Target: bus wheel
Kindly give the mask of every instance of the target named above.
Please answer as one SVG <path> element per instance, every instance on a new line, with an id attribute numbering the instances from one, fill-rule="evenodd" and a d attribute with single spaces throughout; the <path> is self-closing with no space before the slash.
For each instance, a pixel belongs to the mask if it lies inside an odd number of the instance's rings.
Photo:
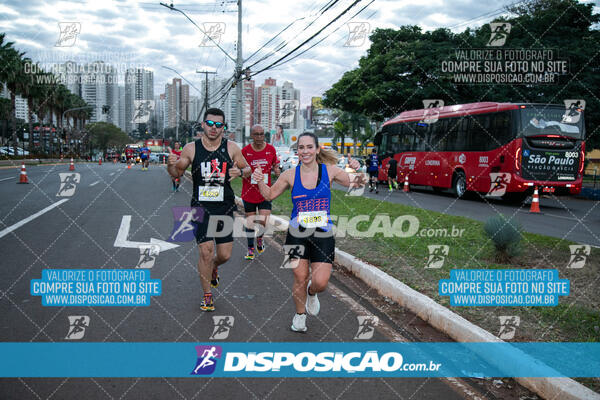
<path id="1" fill-rule="evenodd" d="M 458 198 L 463 198 L 466 192 L 466 179 L 465 174 L 461 171 L 459 171 L 454 174 L 453 185 L 453 191 L 454 195 Z"/>

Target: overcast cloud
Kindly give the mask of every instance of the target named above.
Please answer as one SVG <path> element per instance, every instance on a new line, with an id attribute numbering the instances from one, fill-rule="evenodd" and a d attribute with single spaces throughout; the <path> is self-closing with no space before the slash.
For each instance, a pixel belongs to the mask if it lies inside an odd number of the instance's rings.
<path id="1" fill-rule="evenodd" d="M 33 60 L 45 64 L 60 63 L 70 59 L 79 62 L 102 60 L 120 67 L 143 66 L 154 70 L 154 95 L 163 94 L 165 84 L 177 75 L 161 66 L 173 68 L 200 89 L 202 76 L 195 70 L 216 69 L 221 77 L 230 78 L 235 64 L 217 47 L 199 47 L 204 35 L 181 14 L 150 1 L 30 1 L 8 0 L 0 4 L 0 30 Z M 252 70 L 258 71 L 288 52 L 330 22 L 354 1 L 348 0 L 337 1 L 333 8 L 317 19 L 320 10 L 328 1 L 289 1 L 275 0 L 259 1 L 243 0 L 243 54 L 246 59 L 287 25 L 298 19 L 289 29 L 247 62 L 246 67 L 269 53 L 269 49 L 285 40 L 289 44 L 277 54 L 257 64 Z M 363 0 L 300 51 L 321 39 L 326 40 L 293 61 L 253 77 L 258 87 L 268 77 L 276 78 L 279 85 L 288 80 L 301 90 L 302 107 L 308 105 L 312 96 L 320 96 L 348 70 L 357 66 L 358 60 L 369 47 L 368 39 L 362 46 L 352 47 L 343 46 L 348 39 L 349 29 L 346 23 L 360 9 L 369 4 L 369 0 Z M 402 25 L 417 24 L 425 31 L 441 27 L 452 27 L 456 31 L 488 22 L 513 0 L 481 2 L 476 0 L 442 1 L 399 0 L 395 1 L 376 0 L 351 21 L 368 23 L 370 30 L 377 28 L 397 28 Z M 194 2 L 187 0 L 173 4 L 183 10 L 201 27 L 206 23 L 224 23 L 226 30 L 219 43 L 228 55 L 235 58 L 237 34 L 237 7 L 235 1 L 210 1 Z M 81 32 L 73 47 L 56 47 L 60 22 L 77 22 L 81 24 Z M 190 95 L 201 95 L 191 88 Z"/>

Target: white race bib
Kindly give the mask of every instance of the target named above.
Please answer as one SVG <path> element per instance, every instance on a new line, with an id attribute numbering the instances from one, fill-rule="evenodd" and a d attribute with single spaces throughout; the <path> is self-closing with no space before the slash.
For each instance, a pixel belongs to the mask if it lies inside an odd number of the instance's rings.
<path id="1" fill-rule="evenodd" d="M 315 228 L 327 226 L 328 222 L 327 211 L 321 211 L 299 212 L 298 217 L 298 223 L 302 226 L 306 228 Z"/>
<path id="2" fill-rule="evenodd" d="M 223 201 L 224 195 L 224 186 L 199 186 L 198 191 L 198 201 Z"/>

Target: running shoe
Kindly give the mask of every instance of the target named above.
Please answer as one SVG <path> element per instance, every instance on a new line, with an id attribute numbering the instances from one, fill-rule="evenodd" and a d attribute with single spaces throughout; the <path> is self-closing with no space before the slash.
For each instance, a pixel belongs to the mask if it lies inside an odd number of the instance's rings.
<path id="1" fill-rule="evenodd" d="M 318 314 L 320 310 L 320 303 L 319 301 L 316 293 L 313 295 L 309 295 L 309 288 L 311 284 L 311 281 L 309 281 L 307 287 L 307 298 L 305 306 L 306 308 L 307 313 L 314 316 L 318 315 Z"/>
<path id="2" fill-rule="evenodd" d="M 215 288 L 219 286 L 219 283 L 220 277 L 218 273 L 218 268 L 214 268 L 212 272 L 211 283 L 211 287 Z"/>
<path id="3" fill-rule="evenodd" d="M 258 254 L 260 254 L 264 252 L 265 248 L 264 244 L 263 239 L 262 237 L 258 237 L 257 240 L 257 250 Z"/>
<path id="4" fill-rule="evenodd" d="M 398 182 L 394 181 L 394 185 L 396 190 L 398 190 L 399 187 Z"/>
<path id="5" fill-rule="evenodd" d="M 209 311 L 207 312 L 215 311 L 214 303 L 213 302 L 212 298 L 212 294 L 205 294 L 204 297 L 203 301 L 201 303 L 200 308 L 204 311 Z"/>
<path id="6" fill-rule="evenodd" d="M 254 253 L 254 248 L 252 247 L 248 247 L 248 251 L 246 256 L 245 257 L 246 260 L 253 260 L 255 256 Z"/>
<path id="7" fill-rule="evenodd" d="M 373 187 L 370 187 L 369 193 L 370 192 L 374 191 L 373 190 Z"/>
<path id="8" fill-rule="evenodd" d="M 297 332 L 302 332 L 302 333 L 307 331 L 306 322 L 306 314 L 298 314 L 296 313 L 293 318 L 292 324 L 291 326 L 291 330 Z"/>

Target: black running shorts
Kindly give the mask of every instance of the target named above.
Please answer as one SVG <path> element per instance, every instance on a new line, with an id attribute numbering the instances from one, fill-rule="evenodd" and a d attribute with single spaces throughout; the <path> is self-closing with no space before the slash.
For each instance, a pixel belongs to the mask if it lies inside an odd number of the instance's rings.
<path id="1" fill-rule="evenodd" d="M 304 250 L 304 251 L 300 258 L 309 260 L 309 262 L 320 262 L 332 264 L 335 256 L 335 239 L 333 230 L 326 232 L 321 230 L 311 229 L 307 230 L 301 227 L 299 229 L 290 227 L 288 230 L 285 245 L 302 245 Z"/>
<path id="2" fill-rule="evenodd" d="M 213 240 L 214 239 L 217 244 L 233 242 L 233 225 L 234 221 L 233 212 L 233 208 L 226 210 L 215 210 L 211 213 L 211 209 L 204 208 L 204 212 L 202 221 L 191 221 L 195 226 L 195 235 L 197 243 L 201 243 Z M 210 219 L 212 215 L 214 218 Z"/>

